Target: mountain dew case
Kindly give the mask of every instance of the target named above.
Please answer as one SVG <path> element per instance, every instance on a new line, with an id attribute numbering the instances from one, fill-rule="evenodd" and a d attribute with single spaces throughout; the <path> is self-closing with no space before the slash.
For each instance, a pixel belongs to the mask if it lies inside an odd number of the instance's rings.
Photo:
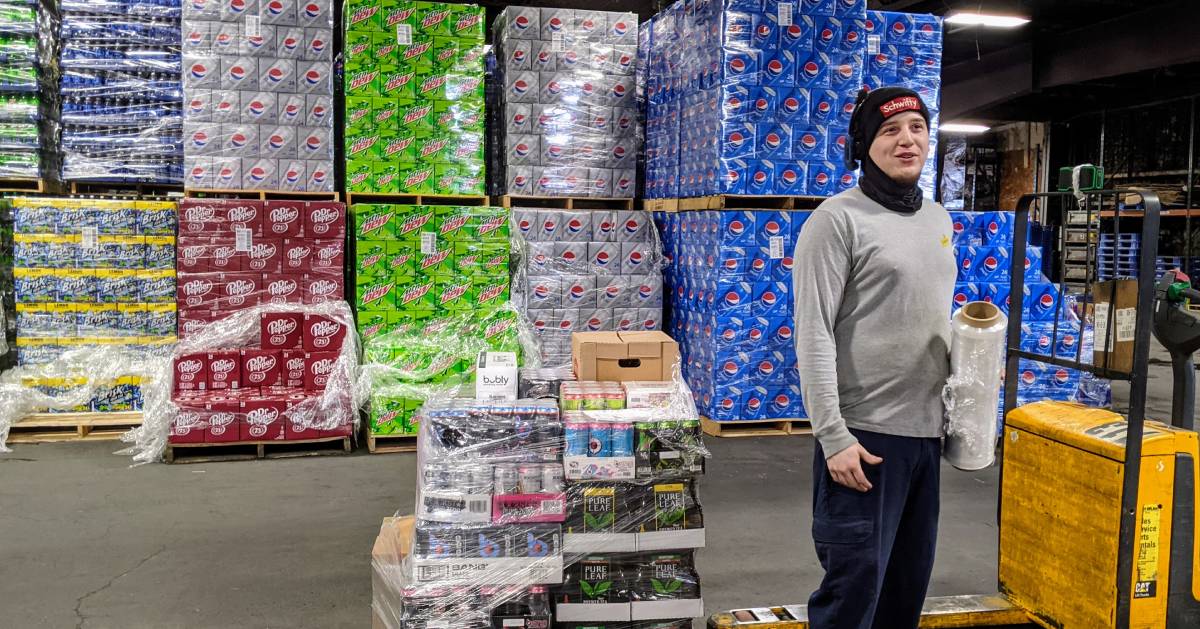
<path id="1" fill-rule="evenodd" d="M 475 308 L 473 284 L 471 276 L 452 274 L 440 274 L 435 279 L 435 288 L 437 305 L 440 310 L 454 312 L 471 311 Z"/>
<path id="2" fill-rule="evenodd" d="M 434 178 L 437 189 L 443 191 L 447 194 L 466 195 L 484 195 L 485 187 L 482 170 L 478 164 L 436 164 L 434 170 Z"/>
<path id="3" fill-rule="evenodd" d="M 351 209 L 354 215 L 355 237 L 360 242 L 366 240 L 389 241 L 397 238 L 395 206 L 384 204 L 354 204 Z"/>
<path id="4" fill-rule="evenodd" d="M 476 275 L 471 278 L 474 299 L 473 308 L 478 309 L 496 308 L 509 301 L 510 293 L 510 282 L 507 276 L 501 277 L 489 275 Z"/>
<path id="5" fill-rule="evenodd" d="M 373 183 L 374 160 L 366 159 L 347 160 L 346 173 L 347 188 L 349 192 L 372 192 L 371 187 Z"/>
<path id="6" fill-rule="evenodd" d="M 359 277 L 378 278 L 385 278 L 390 279 L 393 275 L 388 254 L 388 242 L 382 241 L 358 240 L 356 251 L 356 272 Z"/>
<path id="7" fill-rule="evenodd" d="M 443 248 L 431 253 L 422 253 L 417 256 L 416 261 L 416 274 L 421 275 L 435 275 L 439 276 L 454 273 L 454 260 L 453 256 L 454 250 L 451 246 L 447 248 Z"/>
<path id="8" fill-rule="evenodd" d="M 370 429 L 373 434 L 416 434 L 418 425 L 414 422 L 416 413 L 424 402 L 415 398 L 389 394 L 386 390 L 372 393 L 370 400 Z"/>
<path id="9" fill-rule="evenodd" d="M 384 193 L 397 193 L 399 190 L 399 164 L 394 162 L 381 160 L 374 163 L 372 167 L 372 189 L 377 192 Z"/>
<path id="10" fill-rule="evenodd" d="M 418 274 L 420 261 L 425 257 L 420 254 L 420 247 L 416 243 L 399 241 L 386 242 L 388 272 L 393 276 L 409 276 Z"/>
<path id="11" fill-rule="evenodd" d="M 364 310 L 357 313 L 357 330 L 364 344 L 373 339 L 389 332 L 391 328 L 388 323 L 388 318 L 389 312 L 384 310 Z"/>
<path id="12" fill-rule="evenodd" d="M 435 230 L 435 224 L 436 208 L 432 206 L 416 205 L 392 205 L 396 220 L 395 239 L 419 242 L 421 237 L 421 232 Z"/>
<path id="13" fill-rule="evenodd" d="M 388 310 L 395 307 L 395 297 L 394 292 L 398 289 L 393 277 L 372 277 L 359 275 L 356 279 L 356 307 L 359 311 L 366 310 Z"/>
<path id="14" fill-rule="evenodd" d="M 401 310 L 415 309 L 422 310 L 439 310 L 438 297 L 435 287 L 435 277 L 431 275 L 419 274 L 412 276 L 399 276 L 391 278 L 397 281 L 395 292 L 394 307 Z"/>
<path id="15" fill-rule="evenodd" d="M 370 176 L 360 164 L 347 188 L 357 192 L 483 195 L 485 191 L 485 136 L 483 64 L 485 54 L 483 9 L 477 6 L 403 0 L 351 0 L 346 7 L 346 53 L 344 74 L 347 120 L 344 149 L 348 161 L 371 160 L 393 164 L 395 168 L 373 167 Z"/>

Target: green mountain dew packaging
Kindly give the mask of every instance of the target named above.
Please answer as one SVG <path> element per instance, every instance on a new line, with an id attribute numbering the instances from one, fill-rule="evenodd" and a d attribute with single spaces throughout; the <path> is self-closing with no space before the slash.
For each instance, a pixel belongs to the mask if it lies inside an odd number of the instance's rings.
<path id="1" fill-rule="evenodd" d="M 414 416 L 422 404 L 423 400 L 407 396 L 397 392 L 390 392 L 386 388 L 372 393 L 370 399 L 370 411 L 369 415 L 370 429 L 373 434 L 416 434 L 417 426 L 414 422 Z"/>
<path id="2" fill-rule="evenodd" d="M 399 0 L 348 0 L 344 19 L 346 52 L 344 78 L 347 118 L 344 148 L 348 159 L 347 187 L 354 192 L 484 195 L 484 122 L 484 9 L 475 5 Z M 369 175 L 360 162 L 368 160 L 392 164 L 389 168 L 375 167 Z M 435 118 L 423 112 L 447 113 L 443 124 L 434 125 Z M 459 167 L 438 173 L 439 166 Z"/>

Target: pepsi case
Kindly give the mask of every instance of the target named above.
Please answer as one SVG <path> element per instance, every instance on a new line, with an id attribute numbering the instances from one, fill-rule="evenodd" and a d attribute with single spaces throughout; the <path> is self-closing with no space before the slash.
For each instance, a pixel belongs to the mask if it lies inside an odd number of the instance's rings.
<path id="1" fill-rule="evenodd" d="M 280 160 L 280 165 L 278 173 L 279 185 L 279 190 L 307 192 L 307 184 L 308 176 L 307 161 L 298 159 L 290 160 Z"/>
<path id="2" fill-rule="evenodd" d="M 541 90 L 541 85 L 538 72 L 515 72 L 507 74 L 505 79 L 506 103 L 536 103 Z"/>
<path id="3" fill-rule="evenodd" d="M 811 99 L 810 124 L 823 125 L 834 124 L 838 119 L 838 113 L 841 102 L 841 94 L 831 89 L 817 89 L 812 91 Z"/>
<path id="4" fill-rule="evenodd" d="M 211 117 L 213 122 L 228 123 L 234 123 L 241 122 L 240 107 L 241 103 L 240 96 L 241 93 L 236 91 L 222 92 L 214 89 L 213 96 L 213 112 Z M 253 124 L 250 121 L 245 124 Z"/>
<path id="5" fill-rule="evenodd" d="M 723 48 L 722 52 L 724 77 L 723 84 L 741 84 L 756 85 L 760 83 L 759 52 L 749 49 Z"/>
<path id="6" fill-rule="evenodd" d="M 977 212 L 974 229 L 980 234 L 981 243 L 986 246 L 994 246 L 1011 245 L 1015 226 L 1012 213 L 1000 211 Z"/>
<path id="7" fill-rule="evenodd" d="M 277 115 L 276 109 L 277 103 L 277 98 L 275 94 L 267 92 L 240 92 L 240 121 L 249 124 L 264 124 L 275 121 Z"/>
<path id="8" fill-rule="evenodd" d="M 280 93 L 295 93 L 297 89 L 297 61 L 290 59 L 263 59 L 259 67 L 258 82 L 254 85 L 265 91 Z"/>
<path id="9" fill-rule="evenodd" d="M 774 187 L 777 195 L 807 195 L 806 185 L 807 175 L 807 162 L 801 161 L 788 160 L 779 162 L 776 166 Z"/>
<path id="10" fill-rule="evenodd" d="M 793 133 L 791 125 L 786 123 L 775 123 L 764 128 L 760 134 L 756 153 L 758 157 L 766 159 L 791 159 L 793 155 Z"/>
<path id="11" fill-rule="evenodd" d="M 307 176 L 307 183 L 305 187 L 307 192 L 332 192 L 334 187 L 333 177 L 333 164 L 332 160 L 317 159 L 319 160 L 306 160 L 305 164 Z"/>
<path id="12" fill-rule="evenodd" d="M 746 188 L 745 193 L 755 195 L 764 195 L 775 194 L 774 178 L 775 163 L 767 160 L 753 160 L 748 163 Z"/>
<path id="13" fill-rule="evenodd" d="M 243 176 L 242 159 L 238 157 L 215 157 L 213 160 L 213 174 L 215 181 L 215 187 L 221 189 L 237 189 L 242 186 L 244 180 Z"/>
<path id="14" fill-rule="evenodd" d="M 821 16 L 815 21 L 814 34 L 814 50 L 828 53 L 843 51 L 843 37 L 844 31 L 843 20 L 829 16 Z"/>
<path id="15" fill-rule="evenodd" d="M 733 122 L 721 124 L 721 139 L 720 154 L 722 158 L 733 159 L 749 157 L 753 155 L 758 141 L 758 127 L 752 123 L 746 122 L 741 123 Z"/>
<path id="16" fill-rule="evenodd" d="M 536 40 L 540 38 L 541 29 L 540 24 L 540 9 L 532 7 L 509 6 L 505 8 L 498 20 L 502 23 L 497 26 L 502 29 L 504 37 L 508 39 L 521 39 Z"/>
<path id="17" fill-rule="evenodd" d="M 808 123 L 810 115 L 811 103 L 811 91 L 806 88 L 798 87 L 786 90 L 780 93 L 777 99 L 775 108 L 776 118 L 782 122 L 788 123 L 794 126 Z"/>
<path id="18" fill-rule="evenodd" d="M 240 54 L 256 57 L 263 57 L 275 55 L 274 47 L 277 41 L 276 28 L 273 26 L 260 26 L 259 30 L 256 34 L 244 33 L 241 39 L 239 49 Z"/>
<path id="19" fill-rule="evenodd" d="M 794 139 L 792 147 L 792 157 L 797 160 L 820 160 L 827 157 L 827 138 L 828 130 L 822 127 L 812 126 L 801 129 L 797 129 L 793 135 Z"/>
<path id="20" fill-rule="evenodd" d="M 952 307 L 956 310 L 969 303 L 975 301 L 979 301 L 981 298 L 980 288 L 978 284 L 970 282 L 956 282 L 955 289 L 952 299 Z"/>
<path id="21" fill-rule="evenodd" d="M 184 167 L 184 171 L 188 187 L 195 188 L 211 188 L 215 187 L 215 177 L 213 171 L 212 157 L 195 156 L 185 158 Z"/>
<path id="22" fill-rule="evenodd" d="M 267 158 L 263 159 L 243 159 L 243 170 L 242 189 L 251 190 L 263 190 L 278 189 L 277 171 L 278 167 L 277 160 Z"/>
<path id="23" fill-rule="evenodd" d="M 184 70 L 183 81 L 185 87 L 192 88 L 215 88 L 220 87 L 221 71 L 220 62 L 212 56 L 195 54 L 184 54 L 183 59 L 183 66 Z"/>
<path id="24" fill-rule="evenodd" d="M 838 169 L 833 163 L 825 161 L 809 161 L 806 186 L 806 194 L 814 196 L 831 196 L 836 190 L 835 176 Z"/>
<path id="25" fill-rule="evenodd" d="M 975 259 L 978 257 L 980 248 L 972 246 L 956 246 L 955 253 L 957 272 L 957 281 L 961 282 L 976 281 Z"/>
<path id="26" fill-rule="evenodd" d="M 1006 246 L 997 246 L 989 247 L 985 246 L 978 249 L 974 265 L 975 278 L 982 282 L 1007 282 L 1010 277 L 1010 249 Z"/>
<path id="27" fill-rule="evenodd" d="M 840 0 L 798 0 L 799 4 L 800 12 L 807 15 L 824 16 L 833 16 L 836 11 L 836 3 Z"/>
<path id="28" fill-rule="evenodd" d="M 779 28 L 779 36 L 780 48 L 798 53 L 806 53 L 813 50 L 816 25 L 814 16 L 807 14 L 803 15 L 793 15 L 792 24 Z"/>
<path id="29" fill-rule="evenodd" d="M 243 20 L 246 16 L 256 16 L 260 14 L 260 9 L 258 0 L 219 0 L 221 21 L 232 22 Z M 213 2 L 216 0 L 205 0 L 208 2 Z"/>
<path id="30" fill-rule="evenodd" d="M 796 52 L 789 50 L 783 49 L 775 51 L 771 57 L 763 62 L 760 81 L 762 85 L 781 87 L 792 87 L 796 85 L 797 67 Z"/>
<path id="31" fill-rule="evenodd" d="M 296 64 L 297 69 L 295 79 L 296 91 L 305 94 L 326 94 L 331 93 L 331 63 L 327 61 L 301 61 Z"/>
<path id="32" fill-rule="evenodd" d="M 828 134 L 825 159 L 836 164 L 843 164 L 845 159 L 845 151 L 848 141 L 848 130 L 841 127 L 832 127 L 827 130 Z"/>
<path id="33" fill-rule="evenodd" d="M 278 94 L 277 97 L 278 124 L 298 126 L 304 124 L 306 101 L 306 96 L 298 94 Z"/>
<path id="34" fill-rule="evenodd" d="M 796 86 L 805 87 L 815 90 L 821 88 L 827 88 L 831 86 L 832 80 L 830 73 L 832 61 L 828 53 L 824 51 L 814 50 L 807 55 L 803 60 L 798 62 L 796 78 Z"/>
<path id="35" fill-rule="evenodd" d="M 295 158 L 297 154 L 297 128 L 289 126 L 264 127 L 260 140 L 259 154 L 266 157 L 277 158 Z"/>
<path id="36" fill-rule="evenodd" d="M 860 51 L 866 43 L 866 28 L 865 19 L 835 18 L 841 20 L 841 25 L 840 38 L 836 47 L 837 52 L 848 53 Z"/>

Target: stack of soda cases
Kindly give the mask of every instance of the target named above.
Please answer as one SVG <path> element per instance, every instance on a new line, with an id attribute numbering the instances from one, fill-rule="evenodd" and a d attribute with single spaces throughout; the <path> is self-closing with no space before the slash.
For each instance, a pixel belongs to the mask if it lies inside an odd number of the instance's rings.
<path id="1" fill-rule="evenodd" d="M 4 318 L 0 328 L 3 334 L 4 344 L 0 346 L 0 369 L 12 368 L 15 360 L 15 339 L 16 327 L 13 268 L 13 235 L 14 227 L 11 200 L 0 201 L 0 314 Z"/>
<path id="2" fill-rule="evenodd" d="M 345 70 L 346 122 L 345 145 L 347 189 L 353 192 L 485 195 L 484 136 L 485 132 L 483 64 L 484 52 L 484 9 L 475 5 L 417 1 L 349 0 L 345 14 Z"/>
<path id="3" fill-rule="evenodd" d="M 804 297 L 792 293 L 792 251 L 808 212 L 766 211 L 710 211 L 706 212 L 658 213 L 656 217 L 670 261 L 665 281 L 670 300 L 669 332 L 679 341 L 685 374 L 702 414 L 719 421 L 806 417 L 801 397 L 792 334 L 792 303 Z"/>
<path id="4" fill-rule="evenodd" d="M 65 180 L 93 180 L 180 183 L 183 175 L 180 4 L 179 0 L 66 0 L 61 4 L 60 55 L 62 112 L 62 175 Z"/>
<path id="5" fill-rule="evenodd" d="M 45 10 L 41 3 L 24 0 L 7 0 L 0 3 L 0 118 L 0 178 L 36 178 L 42 176 L 42 149 L 49 147 L 52 143 L 42 141 L 42 124 L 48 123 L 47 116 L 52 108 L 53 89 L 40 89 L 48 79 L 40 63 L 46 57 L 52 42 L 50 37 L 40 37 L 39 33 L 52 31 L 50 24 L 51 12 Z"/>
<path id="6" fill-rule="evenodd" d="M 183 82 L 186 105 L 184 120 L 185 187 L 198 189 L 269 190 L 328 192 L 335 190 L 333 171 L 333 10 L 331 0 L 198 0 L 186 2 L 183 19 Z"/>
<path id="7" fill-rule="evenodd" d="M 1097 279 L 1104 280 L 1123 278 L 1136 278 L 1138 274 L 1138 268 L 1140 248 L 1140 234 L 1134 233 L 1126 233 L 1116 234 L 1107 232 L 1101 234 L 1098 248 Z"/>
<path id="8" fill-rule="evenodd" d="M 930 112 L 929 155 L 918 183 L 925 195 L 932 198 L 936 188 L 936 162 L 940 105 L 940 85 L 942 30 L 941 19 L 934 16 L 882 11 L 868 11 L 864 22 L 866 37 L 865 63 L 863 67 L 863 85 L 871 89 L 892 85 L 901 85 L 918 93 Z M 843 124 L 836 135 L 831 134 L 830 138 L 839 138 L 848 130 Z"/>
<path id="9" fill-rule="evenodd" d="M 854 186 L 857 177 L 844 163 L 846 136 L 857 92 L 865 85 L 900 84 L 918 90 L 936 117 L 939 88 L 937 67 L 916 69 L 894 64 L 894 55 L 940 67 L 941 22 L 936 16 L 866 12 L 866 1 L 680 0 L 651 20 L 646 93 L 646 197 L 686 197 L 710 194 L 767 194 L 828 196 Z M 932 174 L 934 150 L 927 170 Z"/>
<path id="10" fill-rule="evenodd" d="M 384 614 L 398 614 L 401 618 L 384 618 L 387 626 L 488 628 L 501 626 L 550 627 L 550 603 L 547 586 L 561 582 L 563 565 L 562 528 L 565 512 L 562 466 L 562 424 L 554 400 L 528 400 L 482 403 L 467 399 L 450 399 L 431 402 L 422 409 L 418 442 L 418 481 L 413 545 L 401 578 L 386 585 L 401 595 L 400 609 L 376 610 Z"/>
<path id="11" fill-rule="evenodd" d="M 400 371 L 397 377 L 407 383 L 438 382 L 471 371 L 478 350 L 519 351 L 515 327 L 516 314 L 505 307 L 509 300 L 509 215 L 506 209 L 495 207 L 353 204 L 354 226 L 355 304 L 358 329 L 364 343 L 366 362 L 393 366 Z M 382 385 L 376 386 L 371 405 L 372 431 L 377 434 L 414 433 L 415 427 L 409 420 L 421 401 L 412 394 L 390 393 Z"/>
<path id="12" fill-rule="evenodd" d="M 951 212 L 959 273 L 951 308 L 952 312 L 972 301 L 995 303 L 1006 316 L 1013 305 L 1009 293 L 1011 278 L 1010 264 L 1014 233 L 1014 216 L 1012 212 L 995 211 L 991 212 Z M 1024 291 L 1021 301 L 1023 323 L 1020 346 L 1024 350 L 1070 360 L 1079 359 L 1091 363 L 1091 322 L 1082 325 L 1068 296 L 1060 294 L 1057 284 L 1051 282 L 1042 272 L 1042 249 L 1029 244 L 1026 248 Z M 1041 399 L 1070 400 L 1094 403 L 1098 386 L 1090 376 L 1084 384 L 1079 371 L 1023 359 L 1019 365 L 1018 403 L 1024 403 Z M 1058 321 L 1055 336 L 1055 317 Z"/>
<path id="13" fill-rule="evenodd" d="M 641 143 L 637 104 L 636 66 L 639 28 L 636 14 L 550 8 L 508 7 L 498 16 L 493 28 L 498 70 L 504 89 L 500 98 L 503 111 L 503 153 L 497 165 L 502 171 L 503 194 L 632 198 L 636 190 L 636 165 Z"/>
<path id="14" fill-rule="evenodd" d="M 607 627 L 644 627 L 700 615 L 703 605 L 693 550 L 704 546 L 704 517 L 698 497 L 698 476 L 703 473 L 701 432 L 694 404 L 687 398 L 685 408 L 677 408 L 672 396 L 678 384 L 670 382 L 582 382 L 562 384 L 562 399 L 568 511 L 563 542 L 569 557 L 561 586 L 554 589 L 555 616 L 560 626 L 581 627 L 590 622 L 605 621 Z M 608 461 L 634 458 L 634 475 L 623 474 Z"/>
<path id="15" fill-rule="evenodd" d="M 571 363 L 571 333 L 578 331 L 603 331 L 660 330 L 663 299 L 661 270 L 662 252 L 648 213 L 638 211 L 515 209 L 513 221 L 526 251 L 519 289 L 525 313 L 540 341 L 543 365 L 565 365 Z"/>
<path id="16" fill-rule="evenodd" d="M 348 311 L 345 318 L 298 311 L 288 312 L 263 312 L 259 318 L 258 342 L 244 347 L 219 347 L 200 352 L 176 355 L 173 361 L 174 383 L 172 398 L 179 411 L 171 422 L 169 442 L 173 444 L 301 440 L 348 436 L 352 433 L 353 417 L 348 396 L 326 395 L 344 344 L 349 324 Z"/>
<path id="17" fill-rule="evenodd" d="M 344 296 L 345 205 L 339 202 L 270 200 L 260 201 L 233 199 L 189 199 L 180 204 L 179 245 L 176 263 L 179 275 L 177 298 L 181 338 L 203 333 L 203 327 L 234 312 L 264 304 L 315 304 L 342 300 Z"/>
<path id="18" fill-rule="evenodd" d="M 149 354 L 168 352 L 176 334 L 175 275 L 174 271 L 176 208 L 174 202 L 87 200 L 80 199 L 22 198 L 13 199 L 17 363 L 24 366 L 51 363 L 65 351 L 91 347 L 120 347 Z M 98 399 L 88 410 L 123 410 L 134 402 L 128 397 L 123 404 Z M 63 383 L 29 382 L 31 386 L 55 386 Z M 132 395 L 133 381 L 124 395 Z"/>

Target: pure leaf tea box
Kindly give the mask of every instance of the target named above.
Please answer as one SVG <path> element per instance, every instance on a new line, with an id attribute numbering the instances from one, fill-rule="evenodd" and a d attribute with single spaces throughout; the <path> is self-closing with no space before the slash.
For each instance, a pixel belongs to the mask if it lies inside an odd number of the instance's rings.
<path id="1" fill-rule="evenodd" d="M 646 488 L 641 529 L 638 535 L 638 550 L 643 551 L 692 548 L 703 548 L 706 542 L 703 518 L 695 484 L 689 480 L 654 483 Z"/>
<path id="2" fill-rule="evenodd" d="M 631 591 L 631 620 L 647 620 L 661 618 L 694 617 L 704 614 L 698 576 L 695 570 L 693 553 L 687 552 L 640 555 L 637 566 L 637 576 Z"/>
<path id="3" fill-rule="evenodd" d="M 566 568 L 562 587 L 555 606 L 556 619 L 560 621 L 625 622 L 630 621 L 629 586 L 621 555 L 604 554 L 584 557 Z"/>
<path id="4" fill-rule="evenodd" d="M 583 482 L 574 484 L 567 490 L 567 519 L 564 528 L 564 551 L 572 553 L 611 552 L 631 552 L 637 550 L 636 519 L 641 509 L 641 498 L 636 494 L 637 486 L 624 483 Z"/>

